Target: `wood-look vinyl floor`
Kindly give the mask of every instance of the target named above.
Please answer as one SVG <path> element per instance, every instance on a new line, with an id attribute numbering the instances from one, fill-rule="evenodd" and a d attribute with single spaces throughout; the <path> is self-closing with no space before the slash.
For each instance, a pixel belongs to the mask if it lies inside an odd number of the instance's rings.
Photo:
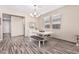
<path id="1" fill-rule="evenodd" d="M 37 46 L 33 44 L 26 39 L 25 40 L 23 36 L 20 37 L 14 37 L 10 39 L 4 39 L 4 40 L 0 42 L 0 53 L 3 54 L 46 54 L 51 53 L 49 52 L 37 47 Z"/>
<path id="2" fill-rule="evenodd" d="M 41 44 L 41 48 L 38 47 L 38 42 L 34 43 L 36 42 L 31 42 L 30 43 L 29 38 L 24 38 L 24 36 L 21 36 L 9 38 L 10 37 L 5 36 L 4 41 L 3 39 L 0 43 L 0 54 L 51 54 L 49 53 L 54 54 L 79 54 L 79 46 L 77 46 L 73 43 L 72 43 L 65 41 L 57 39 L 52 38 L 48 38 L 48 41 L 44 43 L 46 44 L 44 45 Z"/>
<path id="3" fill-rule="evenodd" d="M 54 54 L 79 54 L 79 46 L 76 46 L 75 43 L 72 43 L 58 39 L 49 38 L 48 42 L 46 42 L 46 43 L 42 48 L 47 50 L 48 51 L 49 51 Z"/>

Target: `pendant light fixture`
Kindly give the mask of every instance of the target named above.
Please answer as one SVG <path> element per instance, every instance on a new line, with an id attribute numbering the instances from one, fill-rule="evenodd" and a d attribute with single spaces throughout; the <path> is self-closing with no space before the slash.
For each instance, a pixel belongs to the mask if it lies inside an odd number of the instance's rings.
<path id="1" fill-rule="evenodd" d="M 33 17 L 39 17 L 40 15 L 38 11 L 38 6 L 37 5 L 33 5 L 33 11 L 30 15 Z"/>

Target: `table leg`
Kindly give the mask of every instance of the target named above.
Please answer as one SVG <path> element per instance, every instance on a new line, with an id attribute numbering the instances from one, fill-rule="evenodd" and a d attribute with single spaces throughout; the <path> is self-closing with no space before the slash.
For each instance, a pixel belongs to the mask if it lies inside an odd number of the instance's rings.
<path id="1" fill-rule="evenodd" d="M 39 40 L 39 48 L 41 45 L 40 44 L 41 42 Z"/>
<path id="2" fill-rule="evenodd" d="M 44 46 L 44 42 L 45 42 L 43 39 L 43 44 Z"/>

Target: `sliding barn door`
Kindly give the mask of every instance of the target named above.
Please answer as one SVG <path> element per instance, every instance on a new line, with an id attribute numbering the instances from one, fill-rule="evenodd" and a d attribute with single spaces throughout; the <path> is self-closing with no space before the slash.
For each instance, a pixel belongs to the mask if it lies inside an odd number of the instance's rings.
<path id="1" fill-rule="evenodd" d="M 23 18 L 14 16 L 11 16 L 11 36 L 17 36 L 24 35 L 24 27 L 23 22 Z"/>

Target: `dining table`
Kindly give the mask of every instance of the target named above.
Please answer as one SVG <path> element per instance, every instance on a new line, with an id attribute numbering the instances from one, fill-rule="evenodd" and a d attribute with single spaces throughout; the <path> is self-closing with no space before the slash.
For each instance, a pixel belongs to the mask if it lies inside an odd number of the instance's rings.
<path id="1" fill-rule="evenodd" d="M 37 31 L 39 32 L 33 32 L 38 35 L 36 36 L 43 38 L 41 41 L 41 39 L 37 40 L 39 43 L 39 47 L 41 47 L 41 43 L 42 41 L 44 46 L 45 42 L 45 41 L 49 40 L 47 38 L 54 32 L 48 31 L 41 32 Z"/>

